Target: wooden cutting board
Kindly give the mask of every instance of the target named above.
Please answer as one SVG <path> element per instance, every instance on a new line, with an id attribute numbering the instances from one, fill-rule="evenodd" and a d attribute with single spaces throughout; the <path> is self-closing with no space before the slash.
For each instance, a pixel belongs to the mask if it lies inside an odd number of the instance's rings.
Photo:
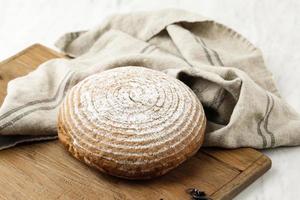
<path id="1" fill-rule="evenodd" d="M 143 181 L 132 181 L 124 180 L 106 175 L 92 169 L 78 161 L 68 154 L 61 144 L 57 141 L 52 141 L 22 145 L 6 150 L 0 151 L 0 199 L 68 199 L 72 200 L 81 199 L 121 200 L 125 199 L 140 200 L 180 200 L 191 199 L 190 195 L 185 191 L 189 188 L 196 188 L 205 192 L 213 199 L 231 199 L 237 194 L 268 170 L 271 166 L 271 160 L 261 153 L 251 148 L 244 148 L 233 150 L 228 150 L 213 148 L 203 148 L 192 158 L 174 170 L 162 177 L 151 180 Z M 39 44 L 35 44 L 16 55 L 0 63 L 0 103 L 1 105 L 6 94 L 7 81 L 26 74 L 33 70 L 40 64 L 52 58 L 62 57 L 62 55 L 50 49 Z"/>

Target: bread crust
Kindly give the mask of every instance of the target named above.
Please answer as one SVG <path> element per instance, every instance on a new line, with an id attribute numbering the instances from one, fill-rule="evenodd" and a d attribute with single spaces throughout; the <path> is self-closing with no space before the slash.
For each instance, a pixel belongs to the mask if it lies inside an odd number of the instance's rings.
<path id="1" fill-rule="evenodd" d="M 194 110 L 180 111 L 183 116 L 179 116 L 176 122 L 182 120 L 180 125 L 173 124 L 163 127 L 172 139 L 165 140 L 162 138 L 167 137 L 164 132 L 153 135 L 162 134 L 157 139 L 147 138 L 143 141 L 143 134 L 144 129 L 140 129 L 142 134 L 136 133 L 134 134 L 123 128 L 119 128 L 114 127 L 99 135 L 96 128 L 96 134 L 89 131 L 88 126 L 81 121 L 79 116 L 84 116 L 82 119 L 86 120 L 85 117 L 91 117 L 82 114 L 88 109 L 83 106 L 83 102 L 80 101 L 82 93 L 90 89 L 78 90 L 85 86 L 86 82 L 72 89 L 65 99 L 59 110 L 58 119 L 58 135 L 61 142 L 74 157 L 90 166 L 110 175 L 128 179 L 150 179 L 164 174 L 178 166 L 196 153 L 203 143 L 206 124 L 206 120 L 202 106 L 196 96 L 183 84 L 175 81 L 176 87 L 185 87 L 182 91 L 193 100 L 179 100 L 184 103 L 188 102 L 189 106 Z M 134 67 L 123 67 L 101 74 L 95 76 L 87 79 L 100 79 L 96 76 L 106 76 L 110 74 L 117 74 L 118 70 L 122 74 L 128 73 L 130 77 L 125 77 L 129 82 L 140 76 L 144 73 L 149 73 L 145 76 L 162 76 L 163 79 L 171 79 L 171 88 L 175 79 L 168 77 L 160 72 L 142 68 Z M 105 135 L 110 134 L 113 136 L 124 137 L 124 140 L 113 140 Z M 102 129 L 102 122 L 96 121 L 94 123 Z M 180 139 L 181 143 L 176 144 L 175 148 L 172 148 L 173 143 L 179 141 Z M 160 123 L 163 124 L 168 122 L 168 118 Z M 125 148 L 119 148 L 118 145 L 125 146 Z M 130 113 L 136 106 L 129 109 Z M 131 142 L 138 139 L 142 139 L 137 142 Z M 173 126 L 177 132 L 172 131 Z M 133 98 L 133 103 L 138 103 Z M 137 88 L 131 88 L 134 92 Z M 128 119 L 124 119 L 126 123 Z M 103 152 L 100 148 L 104 148 Z M 90 93 L 93 95 L 97 93 Z M 93 115 L 88 112 L 87 114 Z M 145 107 L 141 106 L 141 109 Z"/>

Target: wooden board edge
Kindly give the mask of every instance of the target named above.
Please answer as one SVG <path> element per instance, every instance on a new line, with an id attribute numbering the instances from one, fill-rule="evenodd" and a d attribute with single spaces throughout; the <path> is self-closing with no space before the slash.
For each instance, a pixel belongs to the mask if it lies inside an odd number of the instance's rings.
<path id="1" fill-rule="evenodd" d="M 58 56 L 58 58 L 65 57 L 67 56 L 63 53 L 61 52 L 59 52 L 53 49 L 39 43 L 35 43 L 37 44 L 32 45 L 32 48 L 35 48 L 44 49 L 49 52 L 55 55 L 56 56 Z"/>
<path id="2" fill-rule="evenodd" d="M 0 66 L 12 61 L 13 60 L 21 56 L 27 52 L 33 49 L 34 48 L 36 48 L 40 46 L 44 47 L 44 46 L 38 43 L 37 43 L 35 44 L 34 44 L 24 49 L 12 56 L 8 58 L 1 61 L 0 62 Z"/>
<path id="3" fill-rule="evenodd" d="M 228 200 L 232 199 L 239 193 L 248 186 L 256 180 L 271 168 L 272 164 L 272 163 L 271 159 L 266 156 L 262 154 L 258 159 L 245 170 L 238 175 L 233 180 L 229 182 L 213 194 L 211 196 L 212 199 L 224 200 Z"/>
<path id="4" fill-rule="evenodd" d="M 0 66 L 10 62 L 25 54 L 29 51 L 33 49 L 44 49 L 50 52 L 56 56 L 61 57 L 65 57 L 65 55 L 64 54 L 54 50 L 46 46 L 39 43 L 34 43 L 36 44 L 31 45 L 24 49 L 12 56 L 8 58 L 1 61 L 0 62 Z"/>
<path id="5" fill-rule="evenodd" d="M 241 147 L 243 148 L 233 149 L 227 149 L 217 148 L 217 151 L 213 150 L 212 152 L 210 148 L 205 149 L 207 148 L 202 149 L 202 153 L 203 152 L 213 157 L 221 162 L 222 162 L 229 167 L 241 172 L 248 168 L 252 163 L 253 165 L 253 161 L 255 161 L 264 154 L 254 148 L 246 147 Z M 223 151 L 220 153 L 223 153 L 229 150 L 231 155 L 237 155 L 236 160 L 239 161 L 239 152 L 236 152 L 236 150 L 243 151 L 243 154 L 252 154 L 251 162 L 247 161 L 247 166 L 242 166 L 232 165 L 231 160 L 228 160 L 228 158 L 223 158 L 218 155 L 220 150 Z M 242 159 L 241 162 L 243 162 Z M 245 164 L 246 163 L 242 164 L 245 165 Z"/>

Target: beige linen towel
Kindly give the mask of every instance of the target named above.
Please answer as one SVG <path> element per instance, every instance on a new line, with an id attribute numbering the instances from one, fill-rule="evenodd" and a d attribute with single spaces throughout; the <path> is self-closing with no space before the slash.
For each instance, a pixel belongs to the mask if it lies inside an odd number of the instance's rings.
<path id="1" fill-rule="evenodd" d="M 260 51 L 239 34 L 223 25 L 209 19 L 181 10 L 170 10 L 113 15 L 104 21 L 100 26 L 88 31 L 68 33 L 59 39 L 57 45 L 61 50 L 75 59 L 54 59 L 43 64 L 35 71 L 23 77 L 18 78 L 10 82 L 8 86 L 8 94 L 0 110 L 0 148 L 6 148 L 18 143 L 25 141 L 49 139 L 56 137 L 57 110 L 65 95 L 72 86 L 92 74 L 99 73 L 105 70 L 122 66 L 140 66 L 158 70 L 183 81 L 193 90 L 202 103 L 209 121 L 206 133 L 205 145 L 232 148 L 242 147 L 269 148 L 280 146 L 300 145 L 300 117 L 279 96 L 270 72 L 266 68 Z"/>

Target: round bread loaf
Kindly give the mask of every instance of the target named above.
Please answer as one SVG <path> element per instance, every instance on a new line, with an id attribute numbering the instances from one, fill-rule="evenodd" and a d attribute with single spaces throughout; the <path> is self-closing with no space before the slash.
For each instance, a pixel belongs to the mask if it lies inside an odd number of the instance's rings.
<path id="1" fill-rule="evenodd" d="M 58 131 L 59 139 L 76 158 L 95 168 L 112 175 L 129 179 L 146 179 L 162 175 L 180 164 L 197 152 L 203 142 L 206 119 L 201 103 L 189 87 L 180 81 L 161 72 L 141 67 L 120 67 L 90 76 L 79 83 L 69 91 L 60 108 L 58 120 Z"/>

